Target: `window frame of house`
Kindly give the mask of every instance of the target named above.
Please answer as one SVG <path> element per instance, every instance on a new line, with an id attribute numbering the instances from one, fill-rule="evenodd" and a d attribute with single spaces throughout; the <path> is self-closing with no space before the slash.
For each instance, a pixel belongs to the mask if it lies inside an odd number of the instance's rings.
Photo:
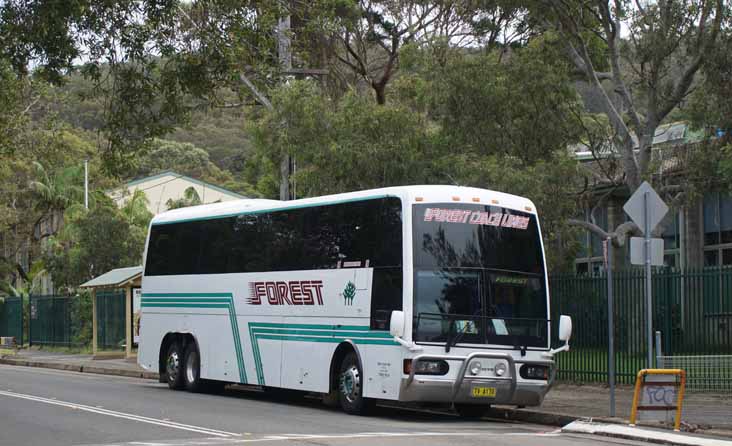
<path id="1" fill-rule="evenodd" d="M 599 257 L 594 251 L 594 238 L 600 238 L 588 230 L 582 230 L 582 248 L 584 252 L 579 253 L 584 255 L 575 258 L 574 263 L 574 268 L 575 274 L 597 274 L 606 270 L 604 254 L 601 247 L 603 241 L 600 239 L 600 248 Z M 608 217 L 609 212 L 607 207 L 602 207 L 598 209 L 599 213 L 596 224 L 607 231 Z M 590 215 L 591 209 L 585 209 L 584 221 L 590 222 Z"/>
<path id="2" fill-rule="evenodd" d="M 732 234 L 725 238 L 723 225 L 726 221 L 725 217 L 732 222 L 732 196 L 724 196 L 718 193 L 713 193 L 704 197 L 701 210 L 703 221 L 702 227 L 703 253 L 703 257 L 704 267 L 715 267 L 732 266 Z M 708 230 L 709 221 L 708 204 L 713 201 L 712 205 L 714 213 L 711 217 L 715 219 L 712 230 Z M 709 242 L 708 234 L 716 234 L 716 241 Z M 725 214 L 725 204 L 731 212 Z M 707 262 L 714 256 L 714 262 Z M 732 228 L 728 232 L 732 233 Z"/>

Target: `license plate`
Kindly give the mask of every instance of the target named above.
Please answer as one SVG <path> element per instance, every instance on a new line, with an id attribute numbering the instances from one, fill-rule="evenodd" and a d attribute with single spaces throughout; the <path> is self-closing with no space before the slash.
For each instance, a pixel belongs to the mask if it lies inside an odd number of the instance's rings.
<path id="1" fill-rule="evenodd" d="M 496 387 L 484 387 L 476 386 L 471 389 L 471 396 L 477 398 L 495 398 L 496 394 Z"/>

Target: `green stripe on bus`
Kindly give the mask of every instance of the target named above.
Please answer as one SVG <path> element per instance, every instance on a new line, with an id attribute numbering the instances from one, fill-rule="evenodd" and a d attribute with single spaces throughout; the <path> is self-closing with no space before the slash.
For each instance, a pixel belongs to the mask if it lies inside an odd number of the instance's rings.
<path id="1" fill-rule="evenodd" d="M 239 374 L 240 383 L 247 383 L 246 371 L 244 365 L 242 349 L 235 306 L 232 293 L 143 293 L 143 297 L 141 303 L 141 307 L 156 308 L 220 308 L 227 309 L 231 325 L 235 351 Z"/>
<path id="2" fill-rule="evenodd" d="M 230 297 L 226 298 L 211 298 L 203 297 L 205 298 L 191 297 L 165 298 L 154 297 L 143 297 L 141 300 L 144 302 L 169 302 L 173 301 L 196 302 L 217 302 L 228 303 L 231 299 Z"/>
<path id="3" fill-rule="evenodd" d="M 259 385 L 265 385 L 261 355 L 259 347 L 259 339 L 272 340 L 321 343 L 338 343 L 348 340 L 361 345 L 398 345 L 387 332 L 370 331 L 369 326 L 346 326 L 315 324 L 296 324 L 249 322 L 249 330 L 258 382 Z"/>
<path id="4" fill-rule="evenodd" d="M 142 302 L 140 306 L 145 307 L 172 308 L 224 308 L 229 309 L 229 304 L 211 303 L 212 304 L 202 303 L 194 303 L 176 302 L 156 303 Z"/>
<path id="5" fill-rule="evenodd" d="M 357 344 L 394 345 L 398 345 L 395 341 L 382 339 L 357 339 L 340 337 L 342 338 L 320 337 L 294 336 L 266 335 L 257 335 L 257 339 L 274 340 L 299 341 L 312 342 L 340 343 L 346 340 L 350 340 Z"/>
<path id="6" fill-rule="evenodd" d="M 255 327 L 284 328 L 311 329 L 331 329 L 344 330 L 367 331 L 371 330 L 369 326 L 355 326 L 332 324 L 296 324 L 274 323 L 252 322 L 248 325 Z"/>
<path id="7" fill-rule="evenodd" d="M 233 294 L 229 293 L 143 293 L 141 297 L 145 298 L 149 297 L 166 298 L 191 297 L 201 297 L 199 298 L 208 297 L 226 297 L 231 298 Z"/>
<path id="8" fill-rule="evenodd" d="M 375 338 L 383 338 L 392 339 L 392 337 L 386 332 L 367 331 L 362 333 L 336 330 L 331 331 L 323 330 L 306 330 L 290 329 L 258 328 L 254 331 L 259 334 L 285 334 L 294 335 L 317 336 L 346 337 Z"/>

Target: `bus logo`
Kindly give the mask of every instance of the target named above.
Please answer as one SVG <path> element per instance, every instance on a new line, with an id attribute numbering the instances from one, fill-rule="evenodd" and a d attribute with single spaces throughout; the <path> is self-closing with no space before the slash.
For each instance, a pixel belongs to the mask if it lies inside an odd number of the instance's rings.
<path id="1" fill-rule="evenodd" d="M 264 299 L 270 305 L 323 305 L 323 282 L 320 280 L 296 280 L 292 281 L 258 281 L 249 283 L 250 295 L 246 302 L 251 305 L 261 305 Z"/>
<path id="2" fill-rule="evenodd" d="M 343 291 L 342 296 L 343 296 L 345 305 L 349 306 L 353 305 L 353 300 L 356 294 L 356 288 L 353 282 L 349 281 Z"/>

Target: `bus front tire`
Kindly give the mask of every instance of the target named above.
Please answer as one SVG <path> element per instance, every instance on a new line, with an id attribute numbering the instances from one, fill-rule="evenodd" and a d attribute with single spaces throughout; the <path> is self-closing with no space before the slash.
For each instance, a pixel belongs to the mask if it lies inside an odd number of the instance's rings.
<path id="1" fill-rule="evenodd" d="M 179 390 L 184 387 L 183 374 L 183 366 L 184 358 L 181 345 L 177 342 L 173 342 L 168 349 L 166 357 L 166 378 L 169 388 L 173 390 Z"/>
<path id="2" fill-rule="evenodd" d="M 199 392 L 203 391 L 204 384 L 202 379 L 200 377 L 200 356 L 195 344 L 192 343 L 188 345 L 186 350 L 184 368 L 182 373 L 185 388 L 191 392 Z"/>
<path id="3" fill-rule="evenodd" d="M 483 417 L 486 413 L 490 407 L 490 405 L 485 405 L 463 404 L 456 403 L 454 406 L 455 410 L 461 417 L 469 419 L 479 419 Z"/>
<path id="4" fill-rule="evenodd" d="M 350 351 L 344 358 L 339 369 L 338 384 L 338 398 L 341 408 L 347 413 L 357 415 L 364 415 L 368 410 L 370 405 L 370 401 L 363 397 L 363 374 L 361 366 L 355 353 Z"/>

